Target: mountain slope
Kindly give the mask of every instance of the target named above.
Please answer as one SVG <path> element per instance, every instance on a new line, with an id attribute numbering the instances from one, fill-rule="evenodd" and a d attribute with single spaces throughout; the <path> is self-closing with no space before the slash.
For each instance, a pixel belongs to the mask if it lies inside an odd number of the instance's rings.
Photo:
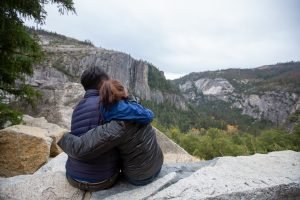
<path id="1" fill-rule="evenodd" d="M 20 106 L 25 108 L 25 112 L 35 116 L 46 116 L 50 122 L 57 123 L 64 127 L 68 128 L 73 107 L 83 95 L 83 88 L 79 85 L 81 73 L 90 66 L 98 66 L 104 69 L 112 78 L 120 80 L 129 90 L 133 94 L 144 100 L 148 100 L 160 103 L 167 101 L 181 109 L 186 109 L 185 100 L 176 87 L 171 82 L 166 80 L 163 74 L 156 67 L 149 63 L 141 60 L 136 60 L 129 55 L 124 53 L 95 47 L 88 41 L 80 41 L 61 35 L 41 30 L 31 30 L 33 34 L 37 34 L 40 40 L 45 56 L 45 60 L 41 63 L 34 66 L 34 71 L 33 76 L 27 78 L 27 82 L 38 89 L 43 95 L 38 103 L 35 110 L 29 108 L 25 105 Z M 161 88 L 157 87 L 157 83 L 164 87 Z"/>
<path id="2" fill-rule="evenodd" d="M 278 125 L 285 122 L 290 114 L 300 108 L 300 100 L 299 96 L 300 92 L 300 62 L 291 62 L 289 63 L 281 63 L 274 65 L 269 65 L 251 69 L 233 69 L 195 73 L 190 74 L 174 81 L 188 101 L 198 105 L 199 109 L 206 107 L 210 104 L 216 104 L 209 106 L 225 107 L 232 109 L 236 108 L 241 110 L 241 113 L 260 120 L 268 120 Z"/>

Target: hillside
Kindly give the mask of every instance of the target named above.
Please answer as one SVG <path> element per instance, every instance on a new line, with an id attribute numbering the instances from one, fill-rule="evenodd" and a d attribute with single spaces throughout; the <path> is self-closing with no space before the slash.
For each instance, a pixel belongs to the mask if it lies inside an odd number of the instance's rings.
<path id="1" fill-rule="evenodd" d="M 129 90 L 133 94 L 143 99 L 159 103 L 166 102 L 170 102 L 180 109 L 186 109 L 185 100 L 177 88 L 171 82 L 166 80 L 162 72 L 158 70 L 155 66 L 145 61 L 134 59 L 128 54 L 93 46 L 89 41 L 79 41 L 59 34 L 41 30 L 31 30 L 32 34 L 36 34 L 40 39 L 45 56 L 44 61 L 34 66 L 34 71 L 33 76 L 27 78 L 27 83 L 39 90 L 42 94 L 42 98 L 37 102 L 35 110 L 24 104 L 18 106 L 26 113 L 39 117 L 45 116 L 51 122 L 56 123 L 69 129 L 72 110 L 76 103 L 83 95 L 84 91 L 78 82 L 83 71 L 91 66 L 98 66 L 104 69 L 112 78 L 120 80 Z"/>
<path id="2" fill-rule="evenodd" d="M 267 65 L 251 69 L 232 69 L 213 71 L 200 72 L 198 73 L 194 72 L 174 81 L 177 85 L 181 85 L 188 81 L 196 81 L 203 78 L 207 78 L 211 79 L 222 78 L 226 79 L 234 88 L 236 92 L 241 92 L 251 94 L 255 93 L 259 94 L 268 91 L 276 91 L 278 92 L 283 91 L 293 93 L 300 94 L 300 62 L 289 62 L 287 63 L 280 63 L 273 65 Z"/>
<path id="3" fill-rule="evenodd" d="M 228 114 L 229 111 L 236 112 L 241 111 L 240 113 L 259 120 L 266 120 L 278 125 L 285 123 L 289 115 L 299 109 L 300 101 L 299 97 L 300 91 L 300 62 L 292 62 L 288 63 L 281 63 L 274 65 L 269 65 L 251 69 L 232 69 L 216 71 L 210 71 L 190 74 L 174 81 L 188 101 L 198 105 L 199 110 L 213 114 L 215 111 L 206 107 L 217 107 L 219 112 L 224 112 Z M 215 117 L 222 118 L 222 114 L 215 113 Z"/>

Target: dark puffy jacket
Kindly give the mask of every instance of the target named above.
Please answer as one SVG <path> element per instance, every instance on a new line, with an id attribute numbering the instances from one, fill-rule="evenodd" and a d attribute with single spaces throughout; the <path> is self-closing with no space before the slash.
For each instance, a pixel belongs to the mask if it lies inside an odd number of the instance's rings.
<path id="1" fill-rule="evenodd" d="M 72 177 L 76 179 L 83 180 L 91 182 L 97 182 L 102 181 L 112 176 L 118 172 L 120 168 L 120 159 L 119 154 L 116 148 L 111 148 L 110 150 L 97 155 L 91 160 L 79 160 L 74 158 L 68 157 L 66 165 L 66 172 Z M 83 99 L 79 103 L 76 107 L 73 112 L 71 126 L 71 135 L 79 136 L 94 128 L 98 126 L 100 121 L 102 120 L 99 110 L 99 92 L 96 90 L 87 90 Z"/>
<path id="2" fill-rule="evenodd" d="M 98 127 L 88 132 L 80 137 L 77 137 L 70 134 L 65 134 L 57 144 L 71 157 L 82 160 L 87 160 L 96 158 L 98 154 L 108 151 L 113 148 L 117 147 L 119 149 L 122 161 L 122 170 L 125 175 L 131 179 L 138 180 L 144 180 L 154 175 L 161 167 L 163 163 L 163 154 L 157 142 L 155 130 L 153 128 L 150 124 L 144 125 L 133 123 L 127 123 L 119 121 L 113 121 L 109 123 Z"/>

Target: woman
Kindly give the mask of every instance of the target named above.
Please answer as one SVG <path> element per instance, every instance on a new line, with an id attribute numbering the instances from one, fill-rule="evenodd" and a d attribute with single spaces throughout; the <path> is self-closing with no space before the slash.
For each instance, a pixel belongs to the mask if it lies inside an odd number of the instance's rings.
<path id="1" fill-rule="evenodd" d="M 120 82 L 115 80 L 108 80 L 103 82 L 100 91 L 101 102 L 103 106 L 100 109 L 106 124 L 91 130 L 79 137 L 74 136 L 70 134 L 65 134 L 58 144 L 70 157 L 80 160 L 91 160 L 97 157 L 98 155 L 106 152 L 113 148 L 117 148 L 119 150 L 122 162 L 121 165 L 121 171 L 125 178 L 131 183 L 135 185 L 144 185 L 150 183 L 159 174 L 163 161 L 163 156 L 156 139 L 155 131 L 150 124 L 138 124 L 133 121 L 137 116 L 124 115 L 124 113 L 128 113 L 125 105 L 131 103 L 127 99 L 127 92 Z"/>
<path id="2" fill-rule="evenodd" d="M 136 122 L 140 124 L 147 124 L 151 122 L 154 116 L 152 111 L 144 107 L 136 102 L 133 97 L 128 97 L 127 91 L 123 85 L 117 80 L 110 79 L 103 81 L 100 90 L 100 112 L 103 116 L 102 124 L 109 122 L 113 120 L 119 120 Z"/>

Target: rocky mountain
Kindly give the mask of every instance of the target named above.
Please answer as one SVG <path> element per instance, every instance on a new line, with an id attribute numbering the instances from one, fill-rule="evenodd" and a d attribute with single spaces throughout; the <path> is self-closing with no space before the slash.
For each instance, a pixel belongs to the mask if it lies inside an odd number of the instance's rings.
<path id="1" fill-rule="evenodd" d="M 144 100 L 149 100 L 160 103 L 167 101 L 172 103 L 181 109 L 186 109 L 185 101 L 183 97 L 170 82 L 165 79 L 164 74 L 151 64 L 141 60 L 136 60 L 129 55 L 124 53 L 95 47 L 88 41 L 83 42 L 54 33 L 41 30 L 35 31 L 32 30 L 33 34 L 37 34 L 40 39 L 46 58 L 43 62 L 34 67 L 34 73 L 32 77 L 28 77 L 27 82 L 38 89 L 43 94 L 39 102 L 37 102 L 37 107 L 33 110 L 29 107 L 25 105 L 21 105 L 24 109 L 26 113 L 30 113 L 34 116 L 45 116 L 51 122 L 56 123 L 66 128 L 70 127 L 70 119 L 73 108 L 78 101 L 83 96 L 84 91 L 79 83 L 82 72 L 90 66 L 100 66 L 113 78 L 119 80 L 128 88 L 130 92 Z M 162 89 L 157 86 L 158 80 L 160 86 L 165 86 Z"/>
<path id="2" fill-rule="evenodd" d="M 205 102 L 223 103 L 223 106 L 227 106 L 240 109 L 242 114 L 250 116 L 256 119 L 261 119 L 269 120 L 276 124 L 281 124 L 285 122 L 290 114 L 295 112 L 298 109 L 300 109 L 300 62 L 292 62 L 288 63 L 281 63 L 273 65 L 264 66 L 252 69 L 233 69 L 195 73 L 190 74 L 174 81 L 189 102 L 196 104 L 201 110 L 201 106 L 205 106 Z"/>

